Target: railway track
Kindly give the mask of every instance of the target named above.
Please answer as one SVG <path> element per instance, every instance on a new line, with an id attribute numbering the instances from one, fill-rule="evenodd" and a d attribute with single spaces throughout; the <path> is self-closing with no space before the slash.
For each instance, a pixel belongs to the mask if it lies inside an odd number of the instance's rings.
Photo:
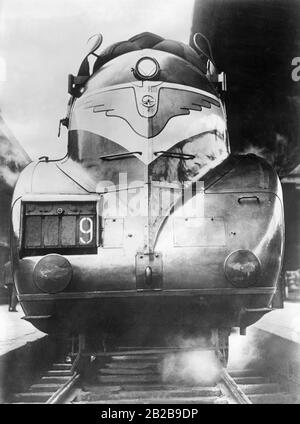
<path id="1" fill-rule="evenodd" d="M 297 399 L 283 389 L 279 383 L 253 369 L 220 369 L 220 374 L 218 380 L 209 384 L 181 381 L 175 381 L 164 378 L 162 374 L 162 362 L 168 353 L 162 353 L 157 350 L 138 350 L 120 352 L 102 353 L 97 356 L 94 366 L 96 370 L 96 377 L 93 382 L 85 381 L 84 373 L 78 371 L 78 356 L 72 365 L 61 362 L 54 364 L 51 369 L 25 392 L 14 396 L 13 403 L 71 403 L 116 404 L 120 403 L 129 404 L 251 404 L 265 403 L 269 404 L 296 403 Z"/>
<path id="2" fill-rule="evenodd" d="M 19 393 L 13 395 L 11 403 L 39 404 L 44 403 L 48 404 L 63 403 L 71 391 L 79 381 L 80 375 L 77 371 L 77 366 L 79 357 L 76 357 L 73 363 L 67 363 L 62 360 L 52 364 L 51 368 L 43 375 L 40 378 L 36 383 L 31 385 L 27 391 Z"/>

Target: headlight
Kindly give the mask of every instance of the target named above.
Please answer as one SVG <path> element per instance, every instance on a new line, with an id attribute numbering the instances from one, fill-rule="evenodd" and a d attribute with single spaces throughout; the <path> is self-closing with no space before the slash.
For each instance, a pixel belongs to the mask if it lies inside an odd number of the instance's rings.
<path id="1" fill-rule="evenodd" d="M 151 57 L 141 57 L 136 64 L 134 71 L 136 77 L 143 80 L 149 80 L 153 79 L 158 75 L 160 68 L 158 63 L 156 59 Z"/>
<path id="2" fill-rule="evenodd" d="M 74 202 L 70 203 L 64 202 L 23 202 L 23 208 L 22 254 L 23 255 L 36 255 L 48 253 L 76 254 L 83 253 L 95 253 L 97 245 L 96 238 L 97 233 L 96 202 Z"/>
<path id="3" fill-rule="evenodd" d="M 259 260 L 254 253 L 248 250 L 237 250 L 229 255 L 226 259 L 224 264 L 224 268 L 226 277 L 234 286 L 243 288 L 250 286 L 256 283 L 260 279 L 261 273 L 261 266 Z"/>
<path id="4" fill-rule="evenodd" d="M 51 254 L 43 257 L 35 266 L 33 276 L 35 284 L 43 291 L 49 293 L 56 293 L 61 291 L 65 289 L 70 282 L 72 277 L 72 268 L 68 260 L 62 256 L 57 254 Z"/>

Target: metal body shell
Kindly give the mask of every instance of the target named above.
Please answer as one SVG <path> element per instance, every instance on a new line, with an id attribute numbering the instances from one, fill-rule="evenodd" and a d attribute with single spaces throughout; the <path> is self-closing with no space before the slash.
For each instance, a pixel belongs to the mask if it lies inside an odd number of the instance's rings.
<path id="1" fill-rule="evenodd" d="M 107 64 L 90 79 L 81 98 L 75 101 L 72 108 L 70 127 L 69 156 L 61 161 L 31 163 L 22 173 L 15 189 L 12 207 L 12 252 L 14 275 L 20 301 L 28 320 L 44 332 L 86 332 L 96 325 L 104 329 L 109 326 L 117 331 L 132 328 L 132 323 L 141 328 L 151 324 L 155 328 L 176 320 L 180 326 L 214 328 L 250 325 L 268 310 L 275 292 L 281 268 L 284 235 L 281 188 L 275 172 L 264 160 L 253 155 L 235 156 L 218 145 L 219 155 L 204 163 L 205 173 L 190 177 L 186 163 L 195 155 L 194 149 L 186 150 L 187 143 L 180 147 L 186 156 L 183 168 L 181 158 L 174 167 L 186 171 L 191 186 L 197 185 L 183 201 L 177 185 L 167 177 L 159 177 L 160 166 L 154 167 L 162 154 L 155 155 L 155 151 L 170 151 L 174 165 L 179 142 L 184 138 L 193 139 L 190 125 L 196 113 L 204 113 L 207 122 L 211 112 L 224 117 L 224 135 L 226 131 L 226 116 L 221 103 L 203 74 L 184 60 L 164 52 L 154 52 L 148 49 L 123 55 Z M 24 255 L 24 205 L 28 203 L 70 203 L 95 201 L 97 215 L 96 249 L 90 254 L 62 253 L 72 266 L 72 279 L 62 292 L 55 293 L 42 292 L 33 280 L 34 268 L 43 255 L 55 252 L 55 248 L 38 255 Z M 133 118 L 133 124 L 124 118 L 129 109 L 131 100 L 124 95 L 127 86 L 134 86 L 137 111 L 143 110 L 139 102 L 145 94 L 142 90 L 154 93 L 155 83 L 147 84 L 136 81 L 130 66 L 144 56 L 155 56 L 162 70 L 159 90 L 169 84 L 202 97 L 202 105 L 198 111 L 178 109 L 175 97 L 169 109 L 178 111 L 167 119 L 165 113 L 154 123 L 155 112 L 147 110 L 148 116 Z M 114 173 L 124 166 L 118 160 L 98 166 L 99 159 L 87 166 L 75 156 L 81 148 L 79 131 L 90 132 L 108 147 L 107 154 L 136 151 L 142 152 L 134 155 L 128 176 L 130 187 L 123 187 L 114 180 Z M 230 253 L 240 249 L 253 251 L 260 261 L 261 273 L 259 280 L 249 287 L 237 288 L 225 277 L 224 264 Z M 146 213 L 138 215 L 128 213 L 127 206 L 136 200 L 131 188 L 139 188 L 146 205 Z M 165 192 L 179 193 L 160 214 L 154 213 L 158 198 Z M 97 132 L 95 116 L 100 114 L 109 124 L 104 135 Z M 103 99 L 110 104 L 97 112 L 98 97 L 104 96 L 103 89 L 110 93 Z M 126 206 L 125 213 L 111 209 L 112 198 Z M 122 144 L 118 138 L 127 124 L 126 134 L 132 131 L 132 137 Z M 122 94 L 114 103 L 111 87 L 121 86 Z M 190 133 L 171 143 L 179 127 Z M 187 126 L 174 124 L 176 120 L 188 119 Z M 113 124 L 118 121 L 121 125 L 119 129 Z M 225 146 L 228 141 L 222 135 Z M 138 138 L 145 139 L 144 145 Z"/>

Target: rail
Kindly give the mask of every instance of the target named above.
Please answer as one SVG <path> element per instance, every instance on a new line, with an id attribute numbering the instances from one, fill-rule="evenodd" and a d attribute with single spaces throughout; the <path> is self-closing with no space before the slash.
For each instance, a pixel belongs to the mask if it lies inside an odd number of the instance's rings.
<path id="1" fill-rule="evenodd" d="M 239 386 L 229 374 L 227 370 L 224 367 L 221 372 L 222 380 L 233 397 L 239 404 L 253 404 L 250 400 L 246 395 L 241 389 Z"/>

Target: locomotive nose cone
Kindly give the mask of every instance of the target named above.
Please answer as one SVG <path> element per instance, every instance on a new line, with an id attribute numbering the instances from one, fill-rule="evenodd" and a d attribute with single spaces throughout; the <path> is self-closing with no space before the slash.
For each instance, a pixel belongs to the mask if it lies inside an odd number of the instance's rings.
<path id="1" fill-rule="evenodd" d="M 50 254 L 43 257 L 35 266 L 33 275 L 34 281 L 38 288 L 44 292 L 51 293 L 56 293 L 61 291 L 65 289 L 70 282 L 72 277 L 72 268 L 68 260 L 62 256 L 57 254 Z"/>

